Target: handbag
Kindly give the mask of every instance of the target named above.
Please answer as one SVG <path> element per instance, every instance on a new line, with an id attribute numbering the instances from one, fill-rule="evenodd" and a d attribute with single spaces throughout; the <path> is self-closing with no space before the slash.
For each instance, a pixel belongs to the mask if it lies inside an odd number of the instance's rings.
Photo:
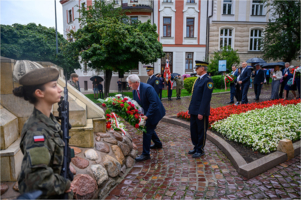
<path id="1" fill-rule="evenodd" d="M 292 86 L 293 84 L 293 78 L 290 78 L 287 83 L 288 86 Z"/>

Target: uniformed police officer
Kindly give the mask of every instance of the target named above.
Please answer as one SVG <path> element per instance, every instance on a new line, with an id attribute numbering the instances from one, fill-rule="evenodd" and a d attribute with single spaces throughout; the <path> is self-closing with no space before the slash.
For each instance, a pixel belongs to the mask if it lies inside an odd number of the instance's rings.
<path id="1" fill-rule="evenodd" d="M 22 161 L 21 170 L 18 180 L 20 194 L 36 190 L 41 190 L 43 193 L 40 198 L 48 198 L 55 199 L 60 198 L 61 194 L 68 193 L 71 198 L 73 186 L 69 180 L 60 175 L 62 168 L 64 153 L 64 148 L 65 144 L 61 137 L 63 137 L 60 124 L 56 120 L 51 111 L 53 104 L 58 103 L 60 100 L 62 90 L 58 87 L 57 80 L 59 76 L 59 72 L 53 68 L 42 68 L 30 72 L 24 75 L 19 81 L 21 86 L 13 90 L 14 96 L 22 97 L 27 101 L 34 105 L 34 111 L 24 125 L 21 134 L 20 148 L 24 156 Z"/>
<path id="2" fill-rule="evenodd" d="M 193 154 L 192 158 L 197 158 L 202 156 L 205 154 L 204 149 L 206 141 L 206 133 L 209 125 L 208 120 L 210 113 L 210 103 L 212 94 L 213 86 L 213 82 L 207 73 L 207 69 L 208 63 L 206 62 L 195 60 L 196 64 L 195 68 L 196 72 L 199 76 L 195 81 L 193 87 L 191 100 L 188 111 L 190 115 L 190 123 L 191 139 L 195 149 L 189 151 L 188 154 Z"/>
<path id="3" fill-rule="evenodd" d="M 147 66 L 146 68 L 147 74 L 149 77 L 148 81 L 147 79 L 147 84 L 152 85 L 158 95 L 159 95 L 159 85 L 160 81 L 159 80 L 154 74 L 154 67 L 152 66 Z"/>
<path id="4" fill-rule="evenodd" d="M 80 88 L 78 80 L 78 75 L 75 73 L 73 73 L 70 75 L 71 79 L 69 82 L 71 85 L 79 91 L 80 91 Z"/>

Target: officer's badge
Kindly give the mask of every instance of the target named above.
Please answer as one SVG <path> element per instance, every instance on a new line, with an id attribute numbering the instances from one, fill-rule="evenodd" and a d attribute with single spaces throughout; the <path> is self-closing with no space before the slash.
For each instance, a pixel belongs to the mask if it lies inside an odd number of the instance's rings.
<path id="1" fill-rule="evenodd" d="M 159 80 L 157 80 L 154 82 L 158 85 L 159 84 Z"/>
<path id="2" fill-rule="evenodd" d="M 213 83 L 212 82 L 208 82 L 207 85 L 208 88 L 211 89 L 213 88 Z"/>

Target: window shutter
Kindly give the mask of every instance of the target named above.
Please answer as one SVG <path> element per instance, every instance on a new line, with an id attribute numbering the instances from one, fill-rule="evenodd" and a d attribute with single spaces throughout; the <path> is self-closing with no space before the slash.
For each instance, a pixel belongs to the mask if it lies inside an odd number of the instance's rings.
<path id="1" fill-rule="evenodd" d="M 66 20 L 67 18 L 67 23 L 69 23 L 68 20 L 68 10 L 66 10 L 66 18 L 67 16 Z"/>
<path id="2" fill-rule="evenodd" d="M 74 21 L 74 7 L 72 7 L 72 16 L 73 20 L 71 21 Z"/>

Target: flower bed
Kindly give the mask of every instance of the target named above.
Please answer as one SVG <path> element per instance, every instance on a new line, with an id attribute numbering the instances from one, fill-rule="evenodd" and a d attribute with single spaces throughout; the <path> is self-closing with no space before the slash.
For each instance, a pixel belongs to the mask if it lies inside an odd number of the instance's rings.
<path id="1" fill-rule="evenodd" d="M 300 103 L 300 99 L 298 100 L 284 100 L 280 99 L 282 100 L 274 100 L 261 102 L 257 102 L 235 106 L 236 105 L 229 105 L 221 107 L 215 108 L 211 108 L 210 113 L 209 120 L 209 124 L 210 126 L 216 122 L 220 120 L 225 119 L 231 115 L 233 114 L 237 114 L 244 113 L 248 111 L 257 109 L 261 109 L 275 105 L 281 104 L 282 105 L 287 105 L 292 104 L 296 105 L 296 104 Z M 188 120 L 190 120 L 190 116 L 186 110 L 186 112 L 182 111 L 177 114 L 177 118 L 182 118 Z"/>
<path id="2" fill-rule="evenodd" d="M 212 125 L 212 129 L 224 135 L 230 140 L 241 143 L 247 146 L 252 148 L 253 151 L 258 151 L 262 153 L 268 153 L 276 150 L 278 144 L 281 139 L 289 139 L 293 141 L 300 139 L 301 133 L 301 125 L 300 120 L 301 114 L 301 104 L 293 105 L 285 105 L 278 104 L 270 107 L 257 110 L 252 110 L 248 112 L 236 115 L 232 115 L 226 119 L 216 122 Z"/>

